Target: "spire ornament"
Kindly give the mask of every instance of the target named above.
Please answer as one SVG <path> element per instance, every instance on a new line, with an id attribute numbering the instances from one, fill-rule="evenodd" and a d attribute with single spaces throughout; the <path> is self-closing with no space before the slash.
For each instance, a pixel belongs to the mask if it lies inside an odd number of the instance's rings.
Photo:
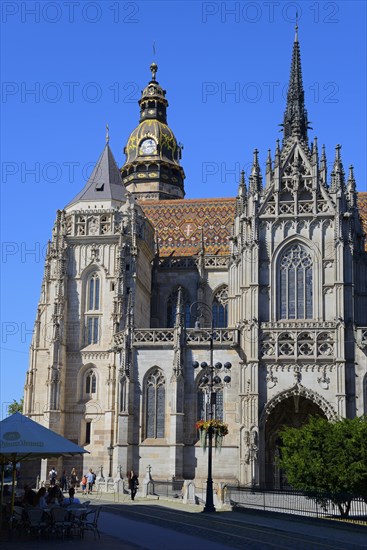
<path id="1" fill-rule="evenodd" d="M 342 190 L 344 187 L 345 174 L 342 163 L 340 151 L 342 146 L 338 143 L 335 148 L 335 158 L 334 163 L 333 170 L 331 174 L 331 179 L 330 192 L 336 192 Z"/>
<path id="2" fill-rule="evenodd" d="M 158 70 L 158 65 L 154 62 L 150 65 L 150 69 L 152 74 L 152 81 L 155 82 L 156 80 L 156 74 Z"/>
<path id="3" fill-rule="evenodd" d="M 240 175 L 240 180 L 238 192 L 238 196 L 241 197 L 245 197 L 247 192 L 245 180 L 245 172 L 242 168 Z"/>
<path id="4" fill-rule="evenodd" d="M 106 141 L 106 145 L 110 144 L 109 143 L 109 126 L 107 122 L 106 127 L 106 135 L 105 137 Z"/>
<path id="5" fill-rule="evenodd" d="M 254 151 L 253 162 L 251 172 L 249 179 L 249 193 L 261 193 L 262 187 L 262 180 L 261 171 L 258 159 L 258 151 L 256 148 Z"/>
<path id="6" fill-rule="evenodd" d="M 353 165 L 349 165 L 349 174 L 347 184 L 347 194 L 350 206 L 356 206 L 357 200 L 357 194 L 356 183 L 354 175 L 354 169 Z"/>

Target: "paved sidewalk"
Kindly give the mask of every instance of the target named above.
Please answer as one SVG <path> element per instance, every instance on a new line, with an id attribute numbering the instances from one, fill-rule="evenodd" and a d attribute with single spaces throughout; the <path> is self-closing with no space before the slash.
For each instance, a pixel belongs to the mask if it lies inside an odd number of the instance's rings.
<path id="1" fill-rule="evenodd" d="M 103 500 L 94 500 L 93 505 L 103 505 L 99 523 L 101 539 L 94 540 L 93 533 L 86 533 L 84 539 L 75 538 L 62 540 L 34 539 L 20 539 L 16 533 L 11 542 L 0 537 L 1 550 L 48 550 L 50 546 L 62 549 L 73 547 L 78 550 L 90 550 L 91 545 L 108 550 L 228 550 L 231 546 L 197 536 L 198 529 L 189 525 L 184 533 L 182 527 L 191 515 L 206 518 L 206 522 L 219 521 L 229 525 L 233 524 L 233 531 L 239 525 L 248 525 L 249 530 L 257 526 L 260 530 L 272 529 L 280 534 L 310 536 L 317 537 L 327 545 L 335 545 L 339 548 L 366 548 L 367 528 L 320 521 L 294 517 L 258 513 L 254 511 L 237 512 L 221 511 L 209 516 L 201 516 L 202 506 L 185 505 L 180 501 L 152 500 L 143 499 L 132 502 L 125 499 L 121 502 L 114 502 L 113 495 L 104 495 Z M 159 526 L 149 521 L 149 514 L 153 515 L 158 509 L 162 516 Z M 174 521 L 168 519 L 174 512 L 182 513 L 181 517 L 174 513 Z M 165 518 L 165 508 L 167 512 L 167 524 L 161 525 Z M 136 513 L 136 521 L 134 517 L 134 509 Z M 142 517 L 145 513 L 146 522 Z"/>

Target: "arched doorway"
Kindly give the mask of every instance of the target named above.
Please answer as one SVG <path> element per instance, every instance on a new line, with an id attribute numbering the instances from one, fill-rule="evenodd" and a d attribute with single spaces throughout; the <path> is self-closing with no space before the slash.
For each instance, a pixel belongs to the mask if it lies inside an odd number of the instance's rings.
<path id="1" fill-rule="evenodd" d="M 310 416 L 319 416 L 326 419 L 328 417 L 319 406 L 307 397 L 300 395 L 292 395 L 285 398 L 279 402 L 273 407 L 266 420 L 265 427 L 265 483 L 267 488 L 274 489 L 283 489 L 287 488 L 287 481 L 283 473 L 279 468 L 277 462 L 280 452 L 280 446 L 281 442 L 279 434 L 281 430 L 284 426 L 298 428 L 306 424 Z"/>

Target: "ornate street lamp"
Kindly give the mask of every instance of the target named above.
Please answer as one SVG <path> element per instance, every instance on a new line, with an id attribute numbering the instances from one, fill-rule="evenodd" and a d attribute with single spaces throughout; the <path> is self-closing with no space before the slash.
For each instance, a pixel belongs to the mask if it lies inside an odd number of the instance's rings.
<path id="1" fill-rule="evenodd" d="M 110 446 L 107 447 L 107 450 L 109 458 L 109 473 L 108 477 L 111 478 L 112 476 L 112 463 L 113 451 L 114 449 L 111 443 Z"/>
<path id="2" fill-rule="evenodd" d="M 223 387 L 222 380 L 219 374 L 228 373 L 232 366 L 230 362 L 226 362 L 223 366 L 219 361 L 214 366 L 213 354 L 214 340 L 215 336 L 213 315 L 211 307 L 203 302 L 197 301 L 190 305 L 190 314 L 194 306 L 198 309 L 199 318 L 203 317 L 202 310 L 205 309 L 209 312 L 211 321 L 210 327 L 209 340 L 210 360 L 209 364 L 204 361 L 200 365 L 203 370 L 204 374 L 201 380 L 201 387 L 207 395 L 207 402 L 208 420 L 213 420 L 213 408 L 216 403 L 216 392 Z M 214 506 L 213 491 L 212 464 L 213 428 L 210 426 L 205 437 L 208 437 L 208 469 L 205 506 L 203 512 L 208 513 L 212 513 L 216 511 Z M 198 318 L 195 322 L 195 331 L 202 331 Z M 231 380 L 230 376 L 226 374 L 223 379 L 224 384 L 228 384 Z M 199 367 L 199 362 L 195 361 L 191 364 L 195 370 Z"/>

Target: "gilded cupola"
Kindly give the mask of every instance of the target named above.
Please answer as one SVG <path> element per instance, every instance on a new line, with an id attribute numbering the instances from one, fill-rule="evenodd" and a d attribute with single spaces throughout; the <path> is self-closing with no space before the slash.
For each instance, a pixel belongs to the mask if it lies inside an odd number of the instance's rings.
<path id="1" fill-rule="evenodd" d="M 180 164 L 182 145 L 178 144 L 176 139 L 171 129 L 167 124 L 167 112 L 168 102 L 166 98 L 166 92 L 159 84 L 156 79 L 158 67 L 154 62 L 150 67 L 152 76 L 150 81 L 143 91 L 139 101 L 140 111 L 140 122 L 130 135 L 124 151 L 126 158 L 125 163 L 121 169 L 122 180 L 127 189 L 140 200 L 159 199 L 179 199 L 184 197 L 184 171 Z"/>

